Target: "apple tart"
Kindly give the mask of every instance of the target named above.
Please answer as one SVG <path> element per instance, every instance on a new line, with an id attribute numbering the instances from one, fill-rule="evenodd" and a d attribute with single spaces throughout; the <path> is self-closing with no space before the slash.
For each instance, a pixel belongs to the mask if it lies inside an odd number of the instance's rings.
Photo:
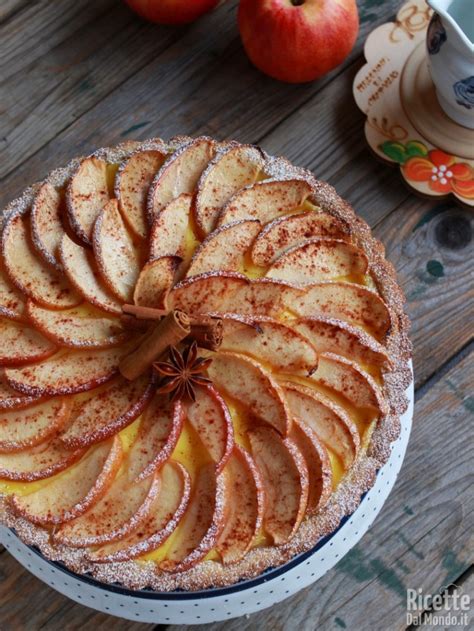
<path id="1" fill-rule="evenodd" d="M 55 171 L 8 206 L 3 215 L 0 275 L 0 520 L 49 559 L 61 561 L 74 572 L 133 589 L 148 587 L 160 591 L 230 585 L 282 564 L 335 530 L 342 517 L 353 512 L 388 456 L 407 404 L 404 393 L 410 381 L 408 323 L 394 271 L 368 227 L 331 187 L 282 158 L 272 158 L 256 146 L 180 136 L 167 142 L 157 139 L 100 150 Z"/>

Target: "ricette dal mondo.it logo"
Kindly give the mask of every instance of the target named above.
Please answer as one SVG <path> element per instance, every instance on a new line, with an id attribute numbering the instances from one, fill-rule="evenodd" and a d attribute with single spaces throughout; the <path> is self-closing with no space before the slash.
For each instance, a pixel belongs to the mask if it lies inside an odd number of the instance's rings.
<path id="1" fill-rule="evenodd" d="M 433 595 L 424 593 L 422 589 L 407 589 L 407 598 L 406 602 L 407 606 L 407 625 L 412 625 L 415 627 L 427 626 L 444 628 L 449 627 L 468 627 L 470 620 L 470 598 L 469 594 L 464 594 L 462 588 L 452 584 L 445 586 L 439 593 Z"/>

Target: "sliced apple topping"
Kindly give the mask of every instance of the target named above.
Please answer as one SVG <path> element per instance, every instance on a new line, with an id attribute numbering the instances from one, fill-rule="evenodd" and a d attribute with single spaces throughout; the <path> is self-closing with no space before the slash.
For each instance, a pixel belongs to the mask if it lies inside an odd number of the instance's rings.
<path id="1" fill-rule="evenodd" d="M 39 444 L 57 435 L 67 422 L 70 416 L 72 405 L 70 400 L 63 398 L 56 398 L 34 403 L 21 409 L 0 410 L 0 452 L 16 452 Z"/>
<path id="2" fill-rule="evenodd" d="M 119 208 L 128 227 L 136 237 L 144 239 L 148 233 L 148 222 L 146 214 L 146 203 L 149 188 L 157 172 L 164 162 L 167 155 L 163 147 L 163 151 L 153 150 L 139 151 L 131 155 L 129 159 L 122 164 L 117 173 L 115 183 L 115 196 L 119 201 Z"/>
<path id="3" fill-rule="evenodd" d="M 71 466 L 83 455 L 84 450 L 78 450 L 72 451 L 66 448 L 59 438 L 57 437 L 42 443 L 15 453 L 0 453 L 0 478 L 16 481 L 23 481 L 28 482 L 48 478 Z"/>
<path id="4" fill-rule="evenodd" d="M 210 138 L 200 137 L 181 148 L 168 158 L 155 177 L 149 190 L 147 212 L 151 221 L 169 202 L 183 193 L 192 193 L 195 188 L 201 174 L 213 156 L 215 143 Z"/>
<path id="5" fill-rule="evenodd" d="M 5 318 L 0 317 L 0 337 L 1 341 L 0 356 L 0 366 L 17 366 L 34 362 L 47 358 L 56 352 L 57 348 L 52 342 L 44 337 L 35 329 Z"/>
<path id="6" fill-rule="evenodd" d="M 225 504 L 225 525 L 217 543 L 216 547 L 225 565 L 239 562 L 250 548 L 254 539 L 262 525 L 264 506 L 264 499 L 263 480 L 253 460 L 245 449 L 236 445 L 225 468 L 227 478 Z"/>
<path id="7" fill-rule="evenodd" d="M 282 385 L 293 417 L 307 425 L 313 430 L 323 443 L 339 457 L 346 470 L 351 466 L 357 454 L 360 444 L 360 440 L 357 428 L 345 410 L 320 393 L 311 388 L 295 383 L 286 382 Z"/>
<path id="8" fill-rule="evenodd" d="M 368 260 L 363 251 L 351 244 L 341 240 L 322 238 L 306 239 L 306 241 L 284 252 L 272 265 L 267 272 L 267 277 L 282 279 L 292 283 L 307 284 L 342 276 L 351 276 L 364 275 L 368 268 Z"/>
<path id="9" fill-rule="evenodd" d="M 300 316 L 311 316 L 320 315 L 347 320 L 352 323 L 367 328 L 379 341 L 385 337 L 391 325 L 389 312 L 383 300 L 373 291 L 360 285 L 344 282 L 327 281 L 310 285 L 305 291 L 298 296 L 293 296 L 291 300 L 285 299 L 286 306 Z"/>
<path id="10" fill-rule="evenodd" d="M 52 524 L 60 524 L 75 519 L 87 511 L 102 498 L 114 480 L 122 461 L 123 452 L 120 439 L 117 435 L 114 439 L 102 443 L 90 451 L 73 467 L 67 470 L 36 491 L 24 496 L 13 496 L 11 502 L 16 513 L 34 523 L 43 525 Z"/>
<path id="11" fill-rule="evenodd" d="M 93 240 L 93 248 L 96 260 L 102 279 L 109 290 L 116 298 L 125 302 L 131 302 L 135 285 L 140 271 L 140 257 L 131 237 L 126 228 L 118 208 L 117 200 L 110 200 L 100 212 L 94 225 Z"/>
<path id="12" fill-rule="evenodd" d="M 60 439 L 70 448 L 84 447 L 101 441 L 117 433 L 135 420 L 145 408 L 153 393 L 153 387 L 148 376 L 144 376 L 132 382 L 128 382 L 120 377 L 112 383 L 104 387 L 99 391 L 95 390 L 80 398 L 75 401 L 68 426 Z"/>
<path id="13" fill-rule="evenodd" d="M 156 475 L 145 480 L 130 482 L 126 474 L 122 473 L 114 479 L 101 498 L 92 507 L 79 517 L 62 525 L 53 535 L 53 539 L 58 542 L 73 547 L 85 547 L 91 545 L 98 545 L 117 541 L 129 535 L 140 526 L 142 521 L 147 518 L 159 491 L 160 481 Z"/>
<path id="14" fill-rule="evenodd" d="M 285 180 L 278 180 L 270 179 L 258 182 L 237 192 L 227 203 L 220 213 L 217 225 L 219 227 L 238 220 L 256 219 L 265 224 L 287 213 L 298 209 L 312 192 L 310 184 L 304 180 L 293 179 Z"/>
<path id="15" fill-rule="evenodd" d="M 192 492 L 190 502 L 166 556 L 165 560 L 160 563 L 160 569 L 169 572 L 180 572 L 195 566 L 215 545 L 224 525 L 225 516 L 224 511 L 224 498 L 227 493 L 224 473 L 217 475 L 213 464 L 203 465 L 199 471 Z"/>
<path id="16" fill-rule="evenodd" d="M 60 257 L 66 274 L 70 282 L 77 291 L 86 300 L 97 307 L 113 314 L 121 314 L 121 301 L 117 300 L 104 286 L 101 281 L 99 273 L 96 266 L 93 254 L 87 249 L 76 244 L 65 234 L 60 247 Z"/>
<path id="17" fill-rule="evenodd" d="M 179 463 L 171 461 L 163 466 L 158 475 L 160 482 L 158 494 L 150 509 L 148 517 L 141 522 L 138 529 L 119 541 L 102 546 L 88 555 L 91 560 L 97 562 L 120 562 L 133 559 L 155 550 L 164 543 L 175 530 L 181 520 L 189 502 L 191 483 L 189 475 L 184 467 Z"/>
<path id="18" fill-rule="evenodd" d="M 216 387 L 221 388 L 230 396 L 245 405 L 247 418 L 253 424 L 264 421 L 286 436 L 291 426 L 291 419 L 284 395 L 279 386 L 268 371 L 264 369 L 262 365 L 248 357 L 234 353 L 219 352 L 213 359 L 208 371 L 210 377 Z"/>
<path id="19" fill-rule="evenodd" d="M 273 370 L 288 372 L 295 370 L 308 372 L 316 369 L 318 361 L 316 352 L 311 343 L 301 334 L 292 327 L 292 323 L 286 324 L 265 316 L 241 316 L 233 314 L 225 314 L 223 318 L 223 338 L 221 350 L 247 354 L 272 366 Z"/>
<path id="20" fill-rule="evenodd" d="M 262 477 L 265 496 L 265 505 L 263 519 L 263 524 L 267 533 L 272 536 L 273 540 L 276 545 L 284 544 L 291 539 L 297 530 L 304 516 L 308 500 L 309 482 L 307 465 L 302 455 L 292 440 L 288 438 L 284 439 L 270 427 L 257 427 L 248 432 L 253 457 Z"/>
<path id="21" fill-rule="evenodd" d="M 5 376 L 3 370 L 0 370 L 0 410 L 8 410 L 22 408 L 38 400 L 39 396 L 27 396 L 16 391 L 9 386 Z"/>
<path id="22" fill-rule="evenodd" d="M 349 228 L 343 221 L 325 212 L 310 211 L 281 217 L 267 224 L 257 237 L 252 247 L 251 257 L 254 264 L 263 267 L 268 266 L 283 254 L 286 250 L 304 243 L 307 239 L 315 237 L 330 237 L 344 240 L 348 236 Z"/>
<path id="23" fill-rule="evenodd" d="M 216 464 L 216 470 L 220 472 L 228 460 L 234 444 L 232 419 L 226 404 L 218 392 L 212 385 L 195 388 L 196 401 L 186 404 L 186 414 L 188 419 L 203 443 L 212 459 Z"/>
<path id="24" fill-rule="evenodd" d="M 102 159 L 95 157 L 90 157 L 83 160 L 69 182 L 66 194 L 66 201 L 69 224 L 79 239 L 88 245 L 92 245 L 92 233 L 95 222 L 100 212 L 110 198 L 107 171 L 107 163 Z"/>
<path id="25" fill-rule="evenodd" d="M 261 226 L 260 222 L 255 220 L 245 220 L 232 223 L 214 231 L 203 241 L 194 254 L 187 272 L 188 277 L 216 270 L 237 271 L 243 267 L 244 255 L 260 230 Z"/>
<path id="26" fill-rule="evenodd" d="M 6 224 L 3 232 L 2 249 L 5 267 L 11 282 L 17 286 L 22 292 L 43 306 L 55 309 L 62 309 L 78 305 L 81 299 L 61 273 L 55 271 L 40 260 L 33 249 L 29 236 L 30 228 L 30 223 L 28 219 L 19 215 L 15 215 Z"/>
<path id="27" fill-rule="evenodd" d="M 319 316 L 309 316 L 291 322 L 291 326 L 297 330 L 309 340 L 318 353 L 333 352 L 360 363 L 373 365 L 385 368 L 390 367 L 390 361 L 386 349 L 363 331 L 341 320 Z"/>
<path id="28" fill-rule="evenodd" d="M 217 155 L 208 165 L 202 174 L 197 185 L 197 193 L 194 205 L 194 217 L 200 233 L 203 237 L 213 231 L 220 211 L 228 200 L 241 189 L 255 182 L 259 174 L 263 169 L 265 162 L 264 156 L 258 148 L 248 145 L 238 145 L 221 154 Z"/>
<path id="29" fill-rule="evenodd" d="M 149 259 L 151 260 L 165 256 L 177 256 L 184 259 L 187 254 L 187 233 L 191 209 L 192 195 L 186 194 L 181 194 L 164 207 L 156 216 L 152 225 L 149 242 L 150 244 Z"/>
<path id="30" fill-rule="evenodd" d="M 19 320 L 23 319 L 25 307 L 24 295 L 12 284 L 7 275 L 2 262 L 0 259 L 0 316 L 6 317 Z"/>
<path id="31" fill-rule="evenodd" d="M 164 256 L 147 263 L 142 269 L 136 283 L 133 295 L 133 300 L 135 305 L 161 309 L 165 308 L 166 297 L 173 284 L 177 269 L 181 261 L 178 257 L 172 256 Z"/>
<path id="32" fill-rule="evenodd" d="M 77 348 L 105 348 L 118 345 L 126 339 L 127 333 L 121 329 L 119 321 L 115 318 L 106 316 L 86 305 L 63 311 L 54 311 L 43 308 L 30 301 L 27 305 L 27 313 L 30 320 L 43 335 L 59 346 Z"/>
<path id="33" fill-rule="evenodd" d="M 110 379 L 118 370 L 118 365 L 125 349 L 114 347 L 109 349 L 94 350 L 61 351 L 45 361 L 41 363 L 19 368 L 6 368 L 5 375 L 10 386 L 22 393 L 36 395 L 72 394 L 92 389 Z"/>
<path id="34" fill-rule="evenodd" d="M 61 241 L 64 235 L 64 230 L 61 217 L 62 215 L 62 195 L 51 183 L 47 182 L 41 186 L 36 195 L 33 202 L 31 212 L 31 234 L 34 247 L 43 260 L 57 270 L 62 271 L 61 263 L 58 257 L 58 252 Z"/>

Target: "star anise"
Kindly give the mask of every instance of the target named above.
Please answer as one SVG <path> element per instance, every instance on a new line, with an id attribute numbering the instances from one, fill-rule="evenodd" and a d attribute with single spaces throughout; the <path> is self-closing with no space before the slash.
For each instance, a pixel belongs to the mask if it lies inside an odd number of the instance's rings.
<path id="1" fill-rule="evenodd" d="M 157 362 L 153 364 L 154 370 L 163 376 L 157 391 L 159 393 L 170 393 L 170 397 L 172 401 L 180 399 L 189 399 L 195 402 L 195 387 L 201 385 L 211 383 L 211 380 L 202 374 L 212 362 L 212 358 L 197 357 L 198 349 L 196 341 L 189 345 L 181 352 L 173 346 L 169 347 L 168 361 Z"/>

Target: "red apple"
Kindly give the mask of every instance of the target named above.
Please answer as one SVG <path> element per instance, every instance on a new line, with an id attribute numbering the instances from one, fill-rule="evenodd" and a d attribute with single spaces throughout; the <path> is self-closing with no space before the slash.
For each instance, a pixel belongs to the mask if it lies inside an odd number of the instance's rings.
<path id="1" fill-rule="evenodd" d="M 358 31 L 358 17 L 356 0 L 241 0 L 238 15 L 240 32 L 245 50 L 255 66 L 268 75 L 285 82 L 298 83 L 311 81 L 327 73 L 341 63 L 347 56 L 353 47 Z"/>
<path id="2" fill-rule="evenodd" d="M 146 19 L 157 23 L 173 25 L 184 24 L 192 22 L 197 19 L 202 15 L 212 9 L 218 4 L 219 0 L 125 0 L 130 7 L 140 15 Z"/>

